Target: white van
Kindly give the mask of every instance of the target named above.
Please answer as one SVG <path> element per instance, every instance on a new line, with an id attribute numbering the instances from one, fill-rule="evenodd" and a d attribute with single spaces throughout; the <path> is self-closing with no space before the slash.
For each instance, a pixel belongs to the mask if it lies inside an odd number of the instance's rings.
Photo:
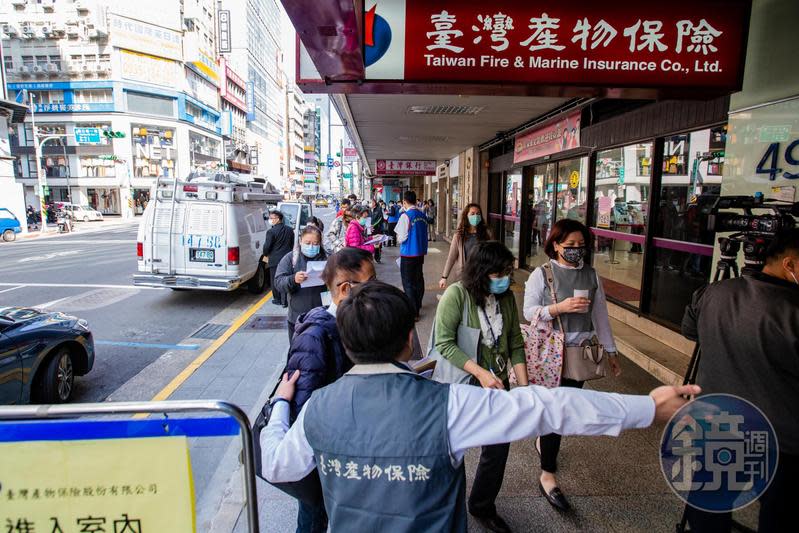
<path id="1" fill-rule="evenodd" d="M 137 239 L 138 273 L 133 278 L 134 285 L 176 288 L 232 291 L 245 284 L 252 293 L 262 293 L 268 285 L 268 277 L 262 257 L 262 249 L 267 228 L 266 221 L 270 209 L 274 209 L 283 196 L 264 180 L 230 172 L 192 174 L 184 181 L 159 177 L 139 227 Z"/>

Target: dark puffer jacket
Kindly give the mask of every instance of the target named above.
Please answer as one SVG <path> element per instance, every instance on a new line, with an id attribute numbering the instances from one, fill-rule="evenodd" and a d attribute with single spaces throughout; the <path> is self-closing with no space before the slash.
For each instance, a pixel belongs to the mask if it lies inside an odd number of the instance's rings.
<path id="1" fill-rule="evenodd" d="M 330 314 L 325 307 L 318 307 L 299 317 L 288 356 L 287 372 L 291 375 L 295 370 L 301 370 L 293 400 L 290 405 L 290 417 L 292 424 L 305 402 L 309 399 L 313 391 L 334 382 L 353 366 L 346 354 L 338 333 L 335 317 Z"/>

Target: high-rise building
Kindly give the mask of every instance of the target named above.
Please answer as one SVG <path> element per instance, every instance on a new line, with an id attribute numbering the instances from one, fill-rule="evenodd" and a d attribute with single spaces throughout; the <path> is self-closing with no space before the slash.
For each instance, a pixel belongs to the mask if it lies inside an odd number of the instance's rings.
<path id="1" fill-rule="evenodd" d="M 301 193 L 306 196 L 314 196 L 319 192 L 320 172 L 322 166 L 321 153 L 321 109 L 315 106 L 310 106 L 304 113 L 303 129 L 304 135 L 304 186 Z"/>
<path id="2" fill-rule="evenodd" d="M 288 163 L 285 159 L 285 121 L 286 112 L 283 67 L 283 55 L 281 47 L 281 9 L 277 0 L 221 0 L 220 8 L 230 13 L 230 52 L 224 54 L 228 63 L 246 79 L 247 101 L 246 117 L 247 121 L 247 142 L 252 153 L 253 172 L 265 177 L 277 187 L 282 188 L 288 172 Z"/>
<path id="3" fill-rule="evenodd" d="M 140 215 L 149 200 L 151 187 L 158 177 L 184 176 L 195 169 L 223 167 L 224 159 L 220 126 L 219 95 L 220 74 L 216 59 L 216 2 L 212 0 L 182 0 L 178 2 L 93 0 L 64 2 L 21 0 L 0 3 L 0 28 L 4 42 L 3 61 L 7 71 L 9 95 L 33 103 L 25 124 L 11 130 L 11 153 L 18 158 L 16 177 L 25 187 L 26 203 L 38 205 L 37 163 L 45 169 L 46 185 L 43 189 L 46 201 L 67 201 L 89 205 L 105 214 Z M 35 119 L 40 141 L 45 134 L 52 137 L 42 145 L 42 161 L 36 161 L 32 120 Z M 75 133 L 83 133 L 101 130 L 100 138 Z"/>
<path id="4" fill-rule="evenodd" d="M 307 106 L 303 94 L 294 83 L 288 82 L 286 96 L 286 157 L 288 164 L 287 177 L 285 190 L 295 193 L 303 190 L 305 163 L 305 142 L 304 123 Z"/>

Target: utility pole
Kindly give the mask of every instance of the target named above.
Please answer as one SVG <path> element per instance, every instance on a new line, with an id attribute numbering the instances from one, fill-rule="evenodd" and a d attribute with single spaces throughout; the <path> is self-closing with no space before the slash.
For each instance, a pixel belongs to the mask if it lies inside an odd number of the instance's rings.
<path id="1" fill-rule="evenodd" d="M 38 138 L 38 133 L 35 121 L 34 93 L 29 92 L 29 101 L 31 110 L 32 124 L 32 129 L 34 141 L 37 175 L 37 180 L 39 189 L 40 205 L 40 214 L 41 220 L 40 233 L 46 232 L 47 214 L 45 204 L 45 200 L 44 191 L 46 183 L 44 172 L 42 172 L 41 163 L 42 158 L 41 145 Z"/>

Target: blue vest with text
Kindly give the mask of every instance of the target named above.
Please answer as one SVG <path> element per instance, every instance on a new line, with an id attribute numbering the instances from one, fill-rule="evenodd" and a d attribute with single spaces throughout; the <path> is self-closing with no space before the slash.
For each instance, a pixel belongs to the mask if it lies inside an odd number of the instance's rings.
<path id="1" fill-rule="evenodd" d="M 409 228 L 408 237 L 401 245 L 399 254 L 403 257 L 416 257 L 426 255 L 428 250 L 428 225 L 426 217 L 420 210 L 414 208 L 404 212 L 409 220 Z"/>
<path id="2" fill-rule="evenodd" d="M 453 466 L 450 455 L 447 422 L 449 386 L 431 381 L 411 373 L 365 375 L 345 375 L 333 384 L 315 391 L 305 407 L 304 431 L 308 442 L 313 449 L 320 478 L 331 531 L 378 531 L 382 533 L 466 532 L 465 473 L 463 465 Z"/>

